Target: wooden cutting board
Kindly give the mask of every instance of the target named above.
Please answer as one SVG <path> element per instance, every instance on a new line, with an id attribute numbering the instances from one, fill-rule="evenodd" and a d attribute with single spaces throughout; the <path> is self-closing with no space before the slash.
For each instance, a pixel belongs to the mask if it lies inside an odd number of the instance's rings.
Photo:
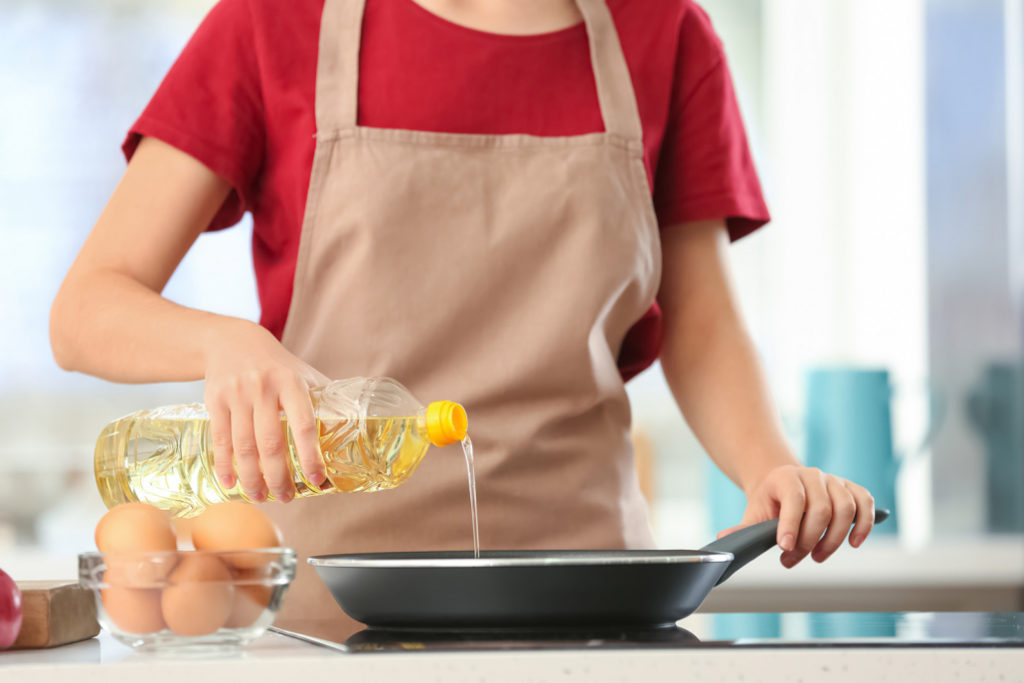
<path id="1" fill-rule="evenodd" d="M 11 649 L 49 648 L 82 640 L 98 635 L 100 629 L 96 616 L 95 600 L 92 591 L 82 588 L 76 581 L 17 581 L 17 585 L 22 592 L 23 621 L 18 637 Z"/>

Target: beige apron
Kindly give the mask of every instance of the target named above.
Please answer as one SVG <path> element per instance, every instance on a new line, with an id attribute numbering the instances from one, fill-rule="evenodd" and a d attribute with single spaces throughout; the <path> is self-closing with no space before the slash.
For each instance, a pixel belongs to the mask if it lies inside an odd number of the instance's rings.
<path id="1" fill-rule="evenodd" d="M 602 0 L 577 0 L 587 28 L 599 102 L 606 132 L 566 137 L 452 134 L 356 126 L 358 61 L 364 0 L 326 0 L 322 20 L 316 92 L 317 141 L 284 346 L 330 377 L 391 376 L 403 383 L 422 401 L 454 400 L 466 408 L 475 449 L 482 548 L 650 548 L 653 543 L 636 477 L 629 437 L 630 407 L 615 360 L 626 332 L 651 306 L 659 284 L 661 259 L 658 229 L 643 162 L 640 121 L 631 81 L 610 13 Z M 392 491 L 335 495 L 266 507 L 300 555 L 300 568 L 277 623 L 286 628 L 313 617 L 338 618 L 342 614 L 304 559 L 321 553 L 472 548 L 467 476 L 460 447 L 432 449 L 409 481 Z"/>

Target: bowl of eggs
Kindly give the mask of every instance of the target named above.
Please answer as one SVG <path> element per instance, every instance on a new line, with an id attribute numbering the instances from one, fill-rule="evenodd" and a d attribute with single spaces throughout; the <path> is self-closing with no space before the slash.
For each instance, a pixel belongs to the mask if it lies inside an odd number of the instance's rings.
<path id="1" fill-rule="evenodd" d="M 280 546 L 280 532 L 259 508 L 245 503 L 223 503 L 211 506 L 181 527 L 190 532 L 193 549 L 180 548 L 171 519 L 158 508 L 140 503 L 127 503 L 110 509 L 95 528 L 98 551 L 79 554 L 79 583 L 94 592 L 99 621 L 117 640 L 139 650 L 236 649 L 262 634 L 272 623 L 296 569 L 296 552 Z"/>

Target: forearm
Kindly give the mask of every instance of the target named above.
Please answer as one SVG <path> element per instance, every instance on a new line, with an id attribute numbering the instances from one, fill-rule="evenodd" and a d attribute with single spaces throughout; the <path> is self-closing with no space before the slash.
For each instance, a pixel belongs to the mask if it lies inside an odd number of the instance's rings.
<path id="1" fill-rule="evenodd" d="M 95 270 L 81 275 L 71 274 L 61 288 L 51 311 L 51 341 L 56 361 L 63 369 L 81 372 L 114 381 L 131 383 L 198 380 L 204 377 L 207 350 L 216 335 L 224 336 L 228 329 L 239 326 L 256 326 L 251 322 L 196 310 L 175 304 L 125 274 L 110 270 Z"/>
<path id="2" fill-rule="evenodd" d="M 666 378 L 683 415 L 710 456 L 733 481 L 747 492 L 774 466 L 798 464 L 784 438 L 755 349 L 742 321 L 730 275 L 727 255 L 729 240 L 724 220 L 712 220 L 673 226 L 663 231 L 664 270 L 659 298 L 664 315 L 664 338 L 661 359 Z"/>
<path id="3" fill-rule="evenodd" d="M 698 309 L 695 315 L 678 317 L 667 331 L 661 360 L 668 383 L 680 408 L 697 438 L 722 471 L 746 492 L 776 466 L 798 464 L 784 437 L 757 354 L 750 337 L 737 315 L 731 310 L 711 312 L 701 316 Z"/>
<path id="4" fill-rule="evenodd" d="M 227 333 L 252 323 L 183 307 L 163 298 L 159 293 L 204 227 L 208 225 L 230 190 L 229 184 L 200 163 L 165 143 L 147 137 L 141 142 L 125 174 L 78 255 L 56 297 L 51 310 L 50 332 L 53 354 L 60 367 L 122 382 L 184 381 L 202 379 L 212 338 L 228 339 Z"/>

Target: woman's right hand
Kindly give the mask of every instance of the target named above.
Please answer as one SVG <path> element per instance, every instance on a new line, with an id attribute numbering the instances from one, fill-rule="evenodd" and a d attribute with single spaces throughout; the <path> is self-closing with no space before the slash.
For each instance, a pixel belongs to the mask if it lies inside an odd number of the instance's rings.
<path id="1" fill-rule="evenodd" d="M 212 330 L 206 347 L 205 404 L 209 414 L 215 471 L 223 487 L 233 487 L 237 481 L 247 496 L 258 503 L 266 500 L 268 492 L 281 502 L 288 502 L 294 498 L 296 491 L 288 463 L 286 436 L 281 424 L 281 410 L 285 413 L 302 469 L 307 479 L 316 486 L 326 481 L 325 467 L 318 448 L 318 429 L 309 391 L 311 387 L 326 384 L 329 379 L 292 354 L 265 328 L 245 320 L 227 319 Z"/>

